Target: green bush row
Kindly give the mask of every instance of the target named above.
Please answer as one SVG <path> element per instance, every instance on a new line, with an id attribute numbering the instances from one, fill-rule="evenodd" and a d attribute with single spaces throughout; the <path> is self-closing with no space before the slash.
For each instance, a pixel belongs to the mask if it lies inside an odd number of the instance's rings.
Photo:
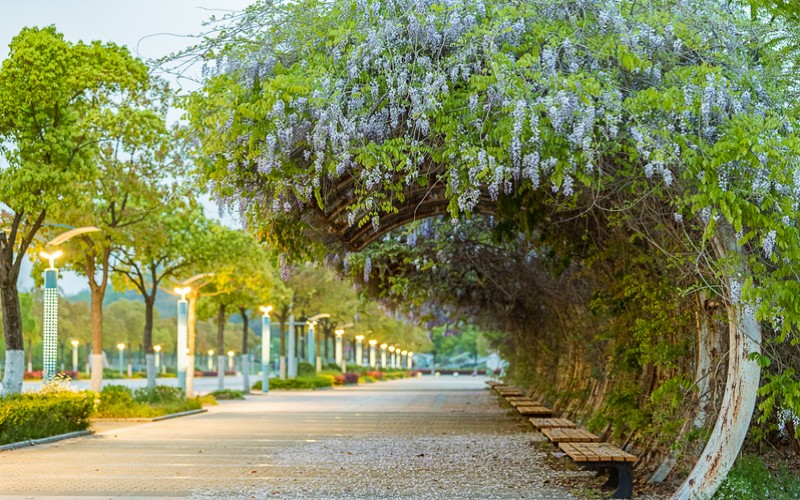
<path id="1" fill-rule="evenodd" d="M 276 378 L 270 379 L 269 384 L 270 390 L 314 389 L 333 387 L 334 379 L 331 375 L 321 375 L 319 376 L 300 376 L 296 378 L 283 380 Z M 262 390 L 262 383 L 259 379 L 251 388 L 258 390 Z"/>
<path id="2" fill-rule="evenodd" d="M 100 392 L 100 400 L 95 416 L 102 418 L 149 418 L 191 410 L 200 409 L 202 405 L 199 399 L 186 399 L 183 389 L 164 386 L 157 386 L 151 389 L 147 388 L 141 388 L 134 391 L 127 387 L 119 385 L 108 385 Z"/>
<path id="3" fill-rule="evenodd" d="M 32 439 L 36 439 L 88 429 L 89 419 L 94 409 L 94 393 L 87 391 L 78 392 L 64 391 L 47 391 L 39 393 L 26 393 L 0 398 L 0 445 Z"/>

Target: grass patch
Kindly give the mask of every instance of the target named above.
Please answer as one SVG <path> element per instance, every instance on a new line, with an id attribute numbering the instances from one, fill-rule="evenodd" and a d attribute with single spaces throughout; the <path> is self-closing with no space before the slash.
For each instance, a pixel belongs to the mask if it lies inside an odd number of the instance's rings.
<path id="1" fill-rule="evenodd" d="M 118 385 L 110 385 L 103 388 L 100 394 L 100 400 L 95 416 L 102 418 L 149 418 L 198 409 L 203 406 L 199 399 L 186 399 L 183 389 L 164 386 L 157 386 L 151 389 L 147 388 L 141 388 L 133 391 L 129 388 Z"/>
<path id="2" fill-rule="evenodd" d="M 300 376 L 296 378 L 283 380 L 275 378 L 269 380 L 269 390 L 288 390 L 315 389 L 332 387 L 334 383 L 334 376 L 326 375 L 318 376 Z M 262 390 L 262 383 L 259 379 L 252 387 L 253 389 Z"/>
<path id="3" fill-rule="evenodd" d="M 208 394 L 216 400 L 244 400 L 244 393 L 241 391 L 229 389 L 225 389 L 221 390 L 217 390 Z"/>
<path id="4" fill-rule="evenodd" d="M 0 399 L 0 445 L 32 439 L 38 439 L 88 429 L 89 419 L 94 409 L 95 394 L 88 391 L 76 392 L 46 388 L 39 392 L 11 395 Z"/>
<path id="5" fill-rule="evenodd" d="M 791 500 L 800 498 L 800 479 L 789 471 L 784 463 L 777 472 L 771 472 L 761 458 L 754 456 L 745 455 L 737 459 L 727 478 L 714 496 L 714 500 L 737 500 L 747 498 L 760 498 L 776 500 Z"/>

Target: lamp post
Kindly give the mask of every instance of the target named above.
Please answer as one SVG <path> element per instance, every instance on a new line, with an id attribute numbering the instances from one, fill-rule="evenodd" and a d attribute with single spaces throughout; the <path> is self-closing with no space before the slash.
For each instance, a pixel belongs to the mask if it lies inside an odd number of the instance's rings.
<path id="1" fill-rule="evenodd" d="M 390 355 L 389 353 L 390 358 L 389 363 L 390 368 L 395 368 L 395 353 L 396 349 L 395 346 L 389 346 L 388 350 L 389 350 Z"/>
<path id="2" fill-rule="evenodd" d="M 335 332 L 335 363 L 341 366 L 342 373 L 346 373 L 346 366 L 343 354 L 343 339 L 344 329 L 336 329 Z"/>
<path id="3" fill-rule="evenodd" d="M 45 271 L 44 311 L 43 318 L 43 382 L 48 383 L 55 379 L 56 373 L 57 356 L 58 308 L 57 271 L 55 264 L 55 260 L 63 255 L 62 250 L 57 250 L 51 253 L 40 252 L 40 256 L 49 261 L 49 266 Z"/>
<path id="4" fill-rule="evenodd" d="M 213 358 L 214 350 L 210 348 L 207 352 L 207 370 L 212 372 L 213 368 Z"/>
<path id="5" fill-rule="evenodd" d="M 124 373 L 124 366 L 123 368 L 124 358 L 123 353 L 126 347 L 124 343 L 118 343 L 116 347 L 118 348 L 119 352 L 119 370 L 121 374 Z"/>
<path id="6" fill-rule="evenodd" d="M 48 260 L 49 265 L 44 274 L 45 280 L 43 326 L 43 382 L 47 383 L 53 381 L 56 375 L 57 358 L 58 312 L 57 270 L 54 261 L 64 255 L 60 249 L 50 252 L 40 251 L 40 257 Z M 72 228 L 46 243 L 47 248 L 57 246 L 78 235 L 101 230 L 95 227 L 82 227 L 78 228 Z M 97 346 L 99 358 L 100 371 L 102 372 L 102 346 Z"/>
<path id="7" fill-rule="evenodd" d="M 413 357 L 414 353 L 412 352 L 408 352 L 407 359 L 407 367 L 408 369 L 412 369 L 413 367 Z"/>
<path id="8" fill-rule="evenodd" d="M 189 286 L 175 288 L 174 292 L 180 296 L 177 306 L 178 308 L 177 325 L 178 329 L 177 336 L 177 372 L 178 386 L 186 391 L 186 376 L 188 361 L 187 351 L 188 331 L 188 302 L 185 297 L 193 290 Z"/>
<path id="9" fill-rule="evenodd" d="M 403 350 L 401 353 L 400 362 L 400 368 L 403 368 L 406 363 L 407 356 L 408 352 L 407 350 Z"/>
<path id="10" fill-rule="evenodd" d="M 308 348 L 307 347 L 308 358 L 308 362 L 313 364 L 315 367 L 315 372 L 318 374 L 322 369 L 322 354 L 318 337 L 316 343 L 314 338 L 315 332 L 315 328 L 319 320 L 330 318 L 331 315 L 327 313 L 320 313 L 308 319 L 309 323 Z"/>
<path id="11" fill-rule="evenodd" d="M 359 367 L 363 367 L 363 346 L 362 342 L 365 336 L 362 335 L 358 335 L 354 338 L 356 339 L 356 343 L 355 362 Z"/>
<path id="12" fill-rule="evenodd" d="M 369 342 L 369 367 L 375 369 L 376 367 L 376 350 L 377 340 L 371 339 Z"/>
<path id="13" fill-rule="evenodd" d="M 228 354 L 228 365 L 229 371 L 233 371 L 234 369 L 234 357 L 235 353 L 231 350 L 232 351 L 228 351 L 227 356 Z"/>
<path id="14" fill-rule="evenodd" d="M 71 344 L 73 348 L 72 355 L 72 361 L 73 371 L 77 379 L 78 365 L 78 350 L 79 340 L 71 340 Z"/>
<path id="15" fill-rule="evenodd" d="M 155 345 L 154 344 L 153 349 L 155 352 L 155 370 L 157 374 L 160 370 L 159 369 L 161 365 L 161 356 L 160 352 L 161 350 L 161 346 L 159 345 Z"/>
<path id="16" fill-rule="evenodd" d="M 388 344 L 384 343 L 380 345 L 381 353 L 381 368 L 385 370 L 387 366 L 387 352 Z"/>
<path id="17" fill-rule="evenodd" d="M 289 317 L 289 322 L 287 342 L 286 348 L 287 352 L 287 378 L 294 379 L 297 375 L 297 360 L 296 337 L 295 318 L 293 313 Z"/>
<path id="18" fill-rule="evenodd" d="M 261 353 L 262 363 L 262 392 L 267 393 L 269 390 L 270 360 L 270 351 L 271 331 L 269 314 L 273 308 L 272 306 L 261 306 L 260 310 L 262 313 L 262 331 L 261 335 L 262 341 L 262 348 Z"/>

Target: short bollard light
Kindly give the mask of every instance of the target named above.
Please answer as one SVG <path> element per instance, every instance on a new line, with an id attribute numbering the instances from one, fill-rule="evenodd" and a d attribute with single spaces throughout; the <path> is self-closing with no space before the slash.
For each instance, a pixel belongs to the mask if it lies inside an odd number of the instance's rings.
<path id="1" fill-rule="evenodd" d="M 78 366 L 78 351 L 79 341 L 74 339 L 70 342 L 73 348 L 72 355 L 72 362 L 73 370 L 77 378 Z"/>
<path id="2" fill-rule="evenodd" d="M 234 358 L 235 352 L 231 350 L 227 352 L 228 360 L 228 365 L 229 371 L 233 371 L 234 369 Z"/>
<path id="3" fill-rule="evenodd" d="M 407 367 L 408 369 L 412 369 L 413 367 L 413 357 L 414 353 L 412 352 L 408 352 L 407 359 Z"/>
<path id="4" fill-rule="evenodd" d="M 188 365 L 188 302 L 185 297 L 192 291 L 190 286 L 174 288 L 174 292 L 180 296 L 177 306 L 178 308 L 177 325 L 178 329 L 177 336 L 177 372 L 178 386 L 186 391 L 186 376 Z"/>
<path id="5" fill-rule="evenodd" d="M 386 370 L 387 366 L 387 352 L 388 344 L 384 343 L 380 345 L 381 353 L 381 368 Z"/>
<path id="6" fill-rule="evenodd" d="M 271 306 L 261 306 L 260 310 L 262 314 L 262 348 L 261 352 L 262 362 L 262 392 L 267 393 L 269 390 L 270 362 L 270 348 L 271 334 L 270 319 L 269 315 L 273 307 Z"/>
<path id="7" fill-rule="evenodd" d="M 316 346 L 315 341 L 315 331 L 316 321 L 307 321 L 306 346 L 305 350 L 306 352 L 306 361 L 313 366 L 315 364 L 316 354 L 315 350 Z"/>
<path id="8" fill-rule="evenodd" d="M 370 368 L 375 369 L 376 367 L 376 350 L 377 340 L 371 339 L 369 342 L 369 364 Z"/>
<path id="9" fill-rule="evenodd" d="M 213 370 L 213 356 L 215 351 L 213 349 L 209 349 L 207 352 L 208 356 L 207 365 L 208 372 Z"/>
<path id="10" fill-rule="evenodd" d="M 405 360 L 406 362 L 408 352 L 407 350 L 403 350 L 401 353 L 400 362 L 400 368 L 403 368 L 406 363 Z"/>
<path id="11" fill-rule="evenodd" d="M 160 352 L 161 350 L 161 345 L 155 345 L 154 344 L 153 349 L 155 353 L 155 369 L 156 373 L 159 373 L 161 365 L 161 356 Z"/>
<path id="12" fill-rule="evenodd" d="M 364 337 L 363 335 L 358 335 L 354 338 L 356 339 L 356 343 L 355 362 L 359 367 L 363 366 L 363 344 L 362 344 Z"/>
<path id="13" fill-rule="evenodd" d="M 389 353 L 390 358 L 389 365 L 390 363 L 390 368 L 396 368 L 395 360 L 396 360 L 395 356 L 395 352 L 396 350 L 395 346 L 389 346 L 388 350 L 390 354 Z"/>
<path id="14" fill-rule="evenodd" d="M 125 343 L 118 343 L 116 346 L 119 351 L 119 370 L 121 374 L 124 373 L 124 358 L 123 354 L 126 346 Z"/>

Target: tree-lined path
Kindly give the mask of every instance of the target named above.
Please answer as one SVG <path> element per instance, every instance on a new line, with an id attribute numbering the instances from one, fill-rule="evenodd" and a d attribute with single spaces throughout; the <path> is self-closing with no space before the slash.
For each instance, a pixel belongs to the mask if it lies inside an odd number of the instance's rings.
<path id="1" fill-rule="evenodd" d="M 544 463 L 545 454 L 531 443 L 543 439 L 521 420 L 500 407 L 496 397 L 486 389 L 482 378 L 426 377 L 326 391 L 274 392 L 267 396 L 250 396 L 247 401 L 224 402 L 202 415 L 100 431 L 94 436 L 0 454 L 0 495 L 30 495 L 227 498 L 367 498 L 570 498 L 567 490 L 552 487 L 554 477 L 568 473 L 550 470 Z"/>

